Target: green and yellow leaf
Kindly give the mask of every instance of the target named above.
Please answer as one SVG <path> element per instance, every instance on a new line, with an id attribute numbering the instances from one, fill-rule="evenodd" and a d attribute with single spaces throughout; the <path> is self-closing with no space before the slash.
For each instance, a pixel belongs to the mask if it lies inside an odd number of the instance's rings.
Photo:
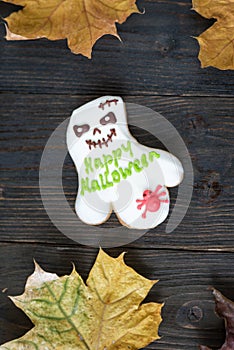
<path id="1" fill-rule="evenodd" d="M 27 281 L 24 293 L 20 296 L 11 298 L 14 303 L 28 315 L 28 316 L 36 326 L 21 338 L 0 346 L 0 350 L 53 350 L 73 350 L 77 349 L 84 350 L 130 350 L 142 348 L 158 338 L 158 328 L 161 321 L 161 312 L 162 304 L 153 303 L 141 304 L 156 281 L 151 281 L 138 274 L 124 263 L 123 254 L 115 259 L 100 250 L 95 263 L 89 274 L 86 285 L 74 268 L 69 276 L 59 277 L 44 271 L 36 264 L 35 272 Z"/>

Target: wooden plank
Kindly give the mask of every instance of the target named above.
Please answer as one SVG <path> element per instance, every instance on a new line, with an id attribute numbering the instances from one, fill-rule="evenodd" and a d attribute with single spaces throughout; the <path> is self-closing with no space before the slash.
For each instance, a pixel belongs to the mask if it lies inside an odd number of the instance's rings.
<path id="1" fill-rule="evenodd" d="M 165 233 L 165 223 L 149 232 L 132 246 L 189 249 L 221 249 L 229 251 L 234 251 L 233 222 L 233 169 L 232 165 L 233 149 L 233 100 L 228 98 L 196 98 L 142 97 L 133 98 L 128 96 L 124 99 L 129 102 L 135 102 L 152 108 L 162 113 L 176 128 L 183 138 L 192 158 L 195 178 L 193 198 L 187 215 L 176 231 L 170 234 Z M 2 215 L 0 241 L 39 242 L 44 242 L 60 244 L 76 244 L 58 231 L 50 221 L 44 209 L 40 196 L 38 180 L 40 159 L 47 140 L 55 128 L 70 115 L 71 110 L 88 101 L 88 97 L 76 96 L 52 95 L 22 95 L 0 94 L 1 134 L 1 157 L 2 161 L 1 196 L 1 217 Z M 64 190 L 68 201 L 73 209 L 77 188 L 77 177 L 74 165 L 68 155 L 65 162 L 63 177 Z M 154 137 L 143 130 L 133 127 L 132 132 L 140 142 L 149 146 L 155 146 L 164 147 Z M 50 189 L 54 196 L 54 202 L 58 212 L 69 226 L 75 223 L 64 215 L 57 199 L 56 188 Z M 105 226 L 118 226 L 118 220 L 113 216 Z M 172 208 L 175 201 L 177 188 L 170 189 L 172 200 Z M 79 221 L 74 224 L 79 225 Z"/>
<path id="2" fill-rule="evenodd" d="M 214 22 L 203 18 L 191 10 L 191 0 L 171 1 L 146 0 L 139 2 L 139 8 L 146 11 L 144 15 L 132 15 L 125 24 L 118 26 L 122 42 L 113 37 L 107 36 L 99 40 L 95 46 L 92 60 L 70 53 L 66 46 L 65 40 L 53 42 L 43 39 L 38 41 L 6 42 L 4 38 L 5 32 L 3 23 L 0 27 L 1 58 L 0 75 L 0 91 L 9 92 L 59 94 L 82 94 L 87 95 L 94 94 L 147 95 L 220 96 L 233 96 L 233 74 L 229 71 L 222 71 L 212 68 L 202 70 L 197 58 L 198 50 L 198 44 L 191 36 L 197 36 Z M 0 2 L 0 15 L 4 16 L 8 12 L 8 5 Z"/>
<path id="3" fill-rule="evenodd" d="M 145 349 L 177 350 L 198 349 L 198 344 L 206 344 L 213 348 L 220 348 L 225 335 L 223 322 L 214 315 L 214 301 L 208 288 L 211 284 L 234 301 L 234 277 L 233 196 L 233 115 L 234 105 L 233 72 L 210 68 L 202 70 L 197 59 L 198 45 L 192 36 L 197 36 L 214 22 L 203 18 L 191 10 L 191 0 L 139 0 L 138 4 L 141 10 L 145 9 L 145 15 L 133 15 L 118 29 L 123 43 L 110 36 L 103 37 L 95 46 L 92 61 L 70 53 L 64 41 L 50 42 L 46 40 L 18 42 L 5 42 L 3 21 L 0 25 L 1 64 L 0 69 L 0 113 L 1 145 L 0 216 L 0 291 L 9 288 L 4 293 L 0 293 L 0 344 L 24 334 L 32 325 L 25 315 L 13 306 L 7 296 L 22 293 L 27 276 L 33 271 L 33 257 L 47 270 L 61 275 L 71 272 L 72 260 L 85 280 L 97 254 L 97 249 L 81 246 L 60 233 L 49 220 L 41 201 L 38 182 L 38 173 L 41 156 L 47 140 L 55 128 L 70 115 L 72 110 L 90 100 L 105 94 L 114 94 L 123 96 L 125 100 L 150 107 L 164 115 L 176 128 L 184 140 L 192 159 L 195 177 L 193 197 L 188 213 L 178 228 L 171 234 L 165 234 L 166 223 L 147 233 L 137 241 L 125 247 L 106 250 L 114 257 L 127 249 L 126 262 L 144 276 L 161 281 L 152 289 L 147 301 L 166 302 L 163 312 L 164 321 L 160 328 L 161 340 Z M 69 203 L 73 209 L 77 188 L 77 177 L 73 162 L 67 155 L 63 173 L 64 190 Z M 142 144 L 165 148 L 155 138 L 144 130 L 131 126 L 131 132 Z M 52 186 L 51 191 L 54 195 L 54 205 L 62 220 L 66 220 L 66 226 L 75 224 L 64 215 L 57 199 L 57 189 Z M 0 2 L 0 16 L 6 16 L 15 7 Z M 118 227 L 117 219 L 113 216 L 103 227 Z M 177 189 L 171 189 L 172 208 L 177 194 Z M 202 315 L 201 319 L 193 318 L 194 307 Z"/>
<path id="4" fill-rule="evenodd" d="M 126 263 L 132 267 L 139 273 L 150 279 L 160 279 L 159 283 L 154 287 L 147 298 L 147 301 L 165 302 L 163 313 L 164 321 L 160 328 L 161 340 L 145 349 L 197 350 L 199 344 L 208 344 L 213 347 L 217 347 L 221 345 L 224 335 L 224 327 L 222 321 L 215 316 L 213 298 L 208 288 L 211 285 L 219 289 L 229 297 L 234 299 L 234 271 L 231 267 L 234 263 L 234 255 L 227 253 L 214 253 L 208 252 L 204 254 L 197 252 L 164 251 L 152 250 L 127 249 Z M 0 249 L 0 283 L 1 289 L 8 288 L 6 292 L 0 294 L 0 343 L 24 334 L 30 327 L 30 323 L 24 315 L 12 305 L 6 295 L 17 295 L 23 292 L 25 280 L 33 270 L 33 257 L 37 260 L 45 270 L 61 275 L 70 273 L 72 268 L 71 263 L 72 260 L 85 280 L 96 256 L 97 249 L 77 246 L 68 248 L 57 247 L 35 244 L 1 244 Z M 191 314 L 193 307 L 199 308 L 203 316 L 198 320 L 194 320 Z M 123 248 L 106 250 L 111 256 L 115 257 L 122 252 Z"/>

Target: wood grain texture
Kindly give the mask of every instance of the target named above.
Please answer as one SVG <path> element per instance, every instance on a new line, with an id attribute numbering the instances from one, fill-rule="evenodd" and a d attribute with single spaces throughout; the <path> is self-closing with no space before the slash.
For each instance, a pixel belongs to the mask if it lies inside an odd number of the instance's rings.
<path id="1" fill-rule="evenodd" d="M 94 48 L 92 60 L 70 53 L 64 41 L 50 42 L 44 39 L 38 41 L 6 42 L 3 37 L 5 32 L 4 26 L 1 24 L 1 42 L 0 90 L 6 92 L 35 93 L 81 94 L 86 95 L 94 94 L 103 95 L 108 94 L 133 95 L 161 95 L 212 96 L 216 95 L 233 96 L 233 82 L 230 78 L 230 72 L 224 72 L 211 68 L 202 71 L 197 56 L 199 47 L 193 36 L 197 36 L 205 29 L 211 25 L 213 21 L 202 18 L 191 9 L 191 0 L 176 1 L 140 0 L 139 8 L 146 13 L 142 15 L 133 14 L 124 24 L 119 26 L 119 32 L 122 42 L 113 37 L 106 36 L 99 40 Z M 6 15 L 8 5 L 0 3 L 0 15 Z M 10 74 L 14 68 L 14 75 Z"/>
<path id="2" fill-rule="evenodd" d="M 197 350 L 199 342 L 216 347 L 222 344 L 224 330 L 223 322 L 214 315 L 214 304 L 212 294 L 208 289 L 211 284 L 229 296 L 233 296 L 234 290 L 234 272 L 232 268 L 226 276 L 227 266 L 234 266 L 234 256 L 229 253 L 218 253 L 180 252 L 166 251 L 132 249 L 128 247 L 125 259 L 127 264 L 134 268 L 137 272 L 151 279 L 160 279 L 159 283 L 155 285 L 145 301 L 165 302 L 163 313 L 164 320 L 160 328 L 161 340 L 151 345 L 146 349 L 155 349 L 186 350 Z M 71 273 L 71 261 L 73 261 L 84 279 L 86 279 L 97 254 L 97 249 L 78 247 L 51 247 L 47 245 L 13 244 L 2 244 L 0 251 L 0 286 L 8 288 L 6 293 L 0 295 L 0 306 L 1 310 L 0 323 L 0 339 L 6 341 L 22 334 L 32 326 L 24 314 L 20 311 L 8 300 L 7 295 L 17 295 L 23 292 L 25 280 L 33 270 L 33 257 L 46 270 L 62 275 Z M 191 315 L 191 310 L 194 306 L 201 308 L 203 313 L 201 320 L 194 320 Z M 115 257 L 122 252 L 123 248 L 106 250 L 110 255 Z"/>
<path id="3" fill-rule="evenodd" d="M 33 271 L 33 257 L 46 269 L 61 275 L 70 272 L 72 260 L 85 280 L 97 254 L 97 249 L 79 245 L 65 236 L 50 222 L 42 203 L 39 188 L 39 168 L 41 156 L 46 143 L 54 129 L 70 115 L 72 110 L 94 98 L 107 94 L 121 95 L 126 102 L 134 102 L 151 108 L 163 114 L 176 128 L 182 137 L 189 151 L 192 160 L 195 178 L 192 201 L 186 216 L 178 228 L 171 234 L 165 234 L 166 223 L 150 231 L 141 238 L 125 247 L 106 250 L 114 257 L 124 250 L 128 252 L 125 261 L 145 277 L 161 279 L 148 296 L 147 301 L 165 302 L 163 313 L 164 321 L 160 328 L 161 340 L 145 349 L 178 350 L 197 350 L 200 343 L 217 349 L 221 346 L 225 334 L 223 322 L 215 316 L 213 298 L 208 288 L 212 285 L 234 300 L 233 171 L 233 156 L 234 72 L 226 71 L 222 72 L 212 68 L 202 70 L 197 58 L 198 46 L 192 36 L 197 36 L 214 22 L 201 17 L 191 10 L 191 0 L 139 0 L 138 5 L 141 10 L 145 9 L 145 15 L 132 15 L 125 24 L 118 27 L 123 43 L 109 36 L 100 39 L 95 46 L 92 60 L 71 54 L 67 48 L 65 41 L 50 42 L 46 40 L 18 42 L 6 42 L 3 21 L 0 25 L 0 143 L 1 168 L 0 191 L 0 291 L 9 288 L 4 293 L 0 293 L 0 344 L 23 334 L 31 327 L 30 321 L 12 305 L 7 296 L 22 293 L 27 276 Z M 73 209 L 77 188 L 77 176 L 72 160 L 67 155 L 63 170 L 63 185 L 67 200 Z M 141 129 L 131 126 L 131 133 L 144 145 L 164 147 L 152 135 Z M 69 218 L 64 216 L 57 199 L 57 188 L 52 186 L 51 191 L 59 216 L 70 226 Z M 5 16 L 15 8 L 0 2 L 0 16 Z M 117 219 L 113 216 L 102 228 L 118 226 Z M 172 208 L 177 194 L 177 189 L 171 189 Z"/>

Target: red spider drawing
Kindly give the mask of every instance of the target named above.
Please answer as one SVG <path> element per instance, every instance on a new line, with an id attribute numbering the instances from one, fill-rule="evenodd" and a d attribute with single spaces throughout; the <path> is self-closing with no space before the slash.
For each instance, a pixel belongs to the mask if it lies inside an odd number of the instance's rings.
<path id="1" fill-rule="evenodd" d="M 146 219 L 146 215 L 147 211 L 151 212 L 155 212 L 159 210 L 161 203 L 169 203 L 169 200 L 167 199 L 160 199 L 160 197 L 165 196 L 167 193 L 164 191 L 159 193 L 163 186 L 159 185 L 158 185 L 155 190 L 156 191 L 146 190 L 143 193 L 143 199 L 137 199 L 136 202 L 139 203 L 141 203 L 136 208 L 140 210 L 145 204 L 145 210 L 142 215 L 142 218 Z"/>

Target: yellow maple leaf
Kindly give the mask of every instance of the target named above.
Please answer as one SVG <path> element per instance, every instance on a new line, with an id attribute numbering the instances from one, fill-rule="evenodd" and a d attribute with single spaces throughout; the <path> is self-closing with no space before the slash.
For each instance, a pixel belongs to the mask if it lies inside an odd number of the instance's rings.
<path id="1" fill-rule="evenodd" d="M 78 54 L 80 53 L 90 58 L 93 46 L 98 39 L 107 33 L 118 37 L 116 26 L 115 22 L 122 23 L 133 13 L 140 13 L 136 5 L 136 0 L 42 0 L 3 0 L 6 2 L 23 6 L 22 10 L 13 13 L 5 19 L 8 27 L 6 39 L 11 40 L 15 40 L 36 39 L 45 37 L 51 40 L 67 39 L 68 45 L 72 52 Z"/>
<path id="2" fill-rule="evenodd" d="M 133 350 L 142 348 L 158 338 L 158 328 L 161 321 L 161 312 L 162 304 L 154 303 L 141 304 L 151 288 L 158 281 L 151 281 L 138 274 L 124 263 L 124 253 L 115 259 L 100 250 L 95 263 L 89 274 L 86 285 L 75 269 L 67 276 L 59 277 L 55 274 L 45 272 L 36 263 L 35 272 L 27 280 L 25 291 L 21 296 L 11 298 L 16 305 L 25 312 L 36 326 L 22 337 L 0 346 L 0 350 L 50 350 L 54 349 L 61 350 Z"/>
<path id="3" fill-rule="evenodd" d="M 223 70 L 230 69 L 234 69 L 234 0 L 193 0 L 193 9 L 204 17 L 209 18 L 213 18 L 217 20 L 210 28 L 200 35 L 197 39 L 199 43 L 200 47 L 199 59 L 203 68 L 205 67 L 212 66 Z"/>

